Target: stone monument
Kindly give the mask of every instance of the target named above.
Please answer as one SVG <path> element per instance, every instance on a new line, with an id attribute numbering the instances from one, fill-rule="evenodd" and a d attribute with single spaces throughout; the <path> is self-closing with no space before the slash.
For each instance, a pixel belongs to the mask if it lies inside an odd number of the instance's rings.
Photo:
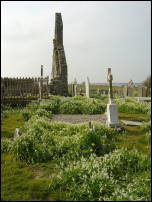
<path id="1" fill-rule="evenodd" d="M 63 43 L 63 26 L 61 13 L 55 13 L 55 35 L 53 41 L 53 56 L 52 69 L 52 73 L 51 75 L 52 77 L 50 85 L 50 93 L 53 94 L 57 95 L 61 95 L 65 96 L 68 95 L 68 89 L 67 70 L 67 65 L 66 60 Z"/>
<path id="2" fill-rule="evenodd" d="M 42 95 L 43 81 L 43 65 L 41 65 L 41 76 L 39 82 L 39 100 L 42 100 Z"/>
<path id="3" fill-rule="evenodd" d="M 90 97 L 89 92 L 89 87 L 90 81 L 89 83 L 89 78 L 87 76 L 85 84 L 86 88 L 86 97 L 89 98 Z"/>
<path id="4" fill-rule="evenodd" d="M 74 84 L 74 96 L 77 96 L 77 81 L 75 77 Z"/>
<path id="5" fill-rule="evenodd" d="M 116 128 L 120 126 L 120 124 L 118 118 L 118 112 L 117 105 L 113 103 L 113 94 L 112 83 L 113 77 L 111 73 L 111 68 L 108 68 L 107 80 L 109 83 L 109 94 L 108 92 L 109 99 L 109 103 L 107 105 L 107 123 L 108 127 L 112 127 Z"/>

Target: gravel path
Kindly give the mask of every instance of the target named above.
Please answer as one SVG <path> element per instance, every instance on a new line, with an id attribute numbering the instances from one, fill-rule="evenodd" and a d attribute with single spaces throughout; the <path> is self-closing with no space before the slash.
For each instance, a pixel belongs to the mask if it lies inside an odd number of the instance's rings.
<path id="1" fill-rule="evenodd" d="M 57 115 L 53 115 L 53 117 L 51 121 L 54 122 L 68 122 L 74 124 L 81 123 L 85 122 L 94 121 L 102 123 L 106 123 L 106 116 L 105 114 L 91 115 L 78 115 L 80 114 L 70 115 L 61 114 Z"/>

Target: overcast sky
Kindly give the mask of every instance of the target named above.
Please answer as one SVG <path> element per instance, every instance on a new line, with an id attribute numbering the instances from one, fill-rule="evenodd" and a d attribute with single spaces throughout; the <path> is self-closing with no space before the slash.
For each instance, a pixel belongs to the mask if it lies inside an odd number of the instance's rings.
<path id="1" fill-rule="evenodd" d="M 97 1 L 86 2 L 80 1 L 63 2 L 57 1 L 21 1 L 17 2 L 13 1 L 2 1 L 1 18 L 2 25 L 1 38 L 2 42 L 1 49 L 2 60 L 1 65 L 1 77 L 35 77 L 40 76 L 40 65 L 44 64 L 44 76 L 51 75 L 52 67 L 53 42 L 55 22 L 55 13 L 61 11 L 63 23 L 63 41 L 68 68 L 68 81 L 71 82 L 76 77 L 78 82 L 85 81 L 87 76 L 90 78 L 90 82 L 106 82 L 106 68 L 112 68 L 113 82 L 127 82 L 131 79 L 135 82 L 142 82 L 147 76 L 151 74 L 151 18 L 151 3 L 148 1 L 130 1 L 126 2 L 115 1 L 111 2 Z"/>

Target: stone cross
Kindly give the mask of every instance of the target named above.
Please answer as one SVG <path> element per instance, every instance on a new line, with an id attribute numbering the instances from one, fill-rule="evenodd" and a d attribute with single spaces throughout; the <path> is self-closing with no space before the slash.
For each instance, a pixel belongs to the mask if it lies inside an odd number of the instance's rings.
<path id="1" fill-rule="evenodd" d="M 112 83 L 113 77 L 111 73 L 111 68 L 108 68 L 107 80 L 109 83 L 109 104 L 113 103 L 112 102 L 113 96 Z"/>
<path id="2" fill-rule="evenodd" d="M 88 97 L 90 97 L 89 94 L 89 87 L 90 81 L 89 83 L 89 78 L 87 76 L 86 80 L 85 85 L 86 83 L 86 97 L 90 98 Z"/>

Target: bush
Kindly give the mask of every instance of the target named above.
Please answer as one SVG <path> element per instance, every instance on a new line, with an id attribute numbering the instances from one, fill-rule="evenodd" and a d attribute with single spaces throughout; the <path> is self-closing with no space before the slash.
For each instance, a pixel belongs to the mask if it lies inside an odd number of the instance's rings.
<path id="1" fill-rule="evenodd" d="M 109 152 L 114 149 L 113 141 L 117 133 L 113 130 L 97 124 L 95 126 L 95 131 L 91 132 L 87 124 L 73 125 L 62 123 L 50 123 L 46 117 L 46 119 L 35 116 L 30 119 L 26 124 L 24 128 L 24 133 L 19 137 L 14 140 L 13 145 L 13 152 L 18 159 L 23 160 L 29 163 L 34 162 L 41 162 L 46 161 L 53 158 L 57 159 L 58 158 L 63 158 L 71 160 L 77 159 L 81 156 L 88 156 L 93 152 L 99 155 L 103 155 Z M 91 148 L 94 148 L 94 150 L 90 151 Z M 92 146 L 92 143 L 96 145 Z"/>
<path id="2" fill-rule="evenodd" d="M 100 101 L 102 100 L 89 98 L 78 96 L 77 97 L 71 98 L 66 98 L 61 101 L 60 108 L 60 113 L 65 114 L 101 114 L 105 112 L 106 106 L 105 104 Z"/>
<path id="3" fill-rule="evenodd" d="M 28 121 L 31 117 L 32 116 L 31 112 L 27 111 L 23 111 L 22 113 L 23 119 L 24 121 Z"/>
<path id="4" fill-rule="evenodd" d="M 60 98 L 57 96 L 53 96 L 48 100 L 42 100 L 40 103 L 40 107 L 39 105 L 40 109 L 45 109 L 45 110 L 53 113 L 54 114 L 58 113 L 59 111 Z"/>
<path id="5" fill-rule="evenodd" d="M 1 142 L 1 153 L 6 153 L 10 151 L 11 149 L 12 143 L 11 145 L 12 142 L 8 139 L 2 139 Z"/>
<path id="6" fill-rule="evenodd" d="M 150 200 L 150 161 L 147 156 L 142 155 L 136 151 L 128 151 L 124 149 L 116 150 L 112 153 L 107 154 L 102 157 L 97 157 L 94 153 L 88 158 L 82 157 L 79 161 L 71 163 L 67 166 L 61 167 L 62 169 L 59 174 L 59 175 L 54 177 L 51 184 L 52 190 L 57 189 L 64 190 L 66 194 L 65 200 L 78 201 L 117 201 L 122 200 L 130 201 L 130 199 L 139 200 Z M 138 186 L 139 188 L 142 184 L 144 191 L 141 188 L 137 189 Z M 146 176 L 144 178 L 140 177 L 144 175 Z M 133 186 L 136 189 L 132 189 Z"/>
<path id="7" fill-rule="evenodd" d="M 63 100 L 62 99 L 60 106 L 60 113 L 63 114 L 82 114 L 82 104 L 83 104 L 81 100 L 75 100 L 72 98 L 67 98 Z"/>
<path id="8" fill-rule="evenodd" d="M 151 114 L 151 107 L 150 103 L 148 103 L 138 102 L 133 99 L 129 98 L 125 98 L 127 99 L 117 99 L 115 100 L 118 105 L 118 108 L 119 112 L 123 113 L 136 114 Z"/>
<path id="9" fill-rule="evenodd" d="M 85 114 L 102 114 L 104 113 L 106 109 L 106 105 L 100 102 L 102 101 L 95 99 L 89 99 L 85 101 L 82 106 L 82 113 Z"/>
<path id="10" fill-rule="evenodd" d="M 28 109 L 33 112 L 36 111 L 39 107 L 39 102 L 37 101 L 33 101 L 31 102 L 27 105 L 27 109 Z"/>
<path id="11" fill-rule="evenodd" d="M 47 111 L 44 109 L 38 109 L 34 114 L 34 115 L 38 115 L 39 117 L 43 117 L 43 116 L 51 119 L 52 117 L 52 112 Z"/>
<path id="12" fill-rule="evenodd" d="M 140 127 L 143 132 L 150 132 L 151 130 L 151 121 L 143 123 Z"/>

